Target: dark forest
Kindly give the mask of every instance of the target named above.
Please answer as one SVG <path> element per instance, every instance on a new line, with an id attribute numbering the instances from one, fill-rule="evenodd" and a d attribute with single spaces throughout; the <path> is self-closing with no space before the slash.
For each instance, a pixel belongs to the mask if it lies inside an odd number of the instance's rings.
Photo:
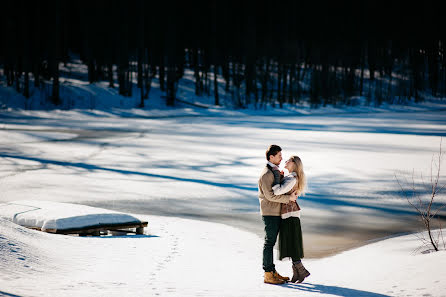
<path id="1" fill-rule="evenodd" d="M 149 97 L 152 81 L 156 78 L 165 96 L 167 105 L 175 105 L 177 87 L 187 68 L 193 71 L 195 80 L 195 94 L 215 97 L 215 105 L 221 105 L 218 84 L 234 98 L 235 106 L 241 108 L 253 103 L 257 106 L 272 104 L 296 104 L 305 101 L 315 107 L 330 104 L 351 104 L 354 96 L 363 96 L 372 104 L 403 102 L 409 100 L 422 101 L 425 96 L 446 97 L 446 66 L 445 51 L 446 35 L 440 3 L 423 1 L 416 3 L 397 1 L 157 1 L 21 1 L 3 2 L 0 23 L 0 78 L 28 98 L 31 85 L 37 89 L 45 82 L 51 85 L 51 92 L 47 99 L 56 105 L 60 103 L 60 65 L 77 56 L 88 68 L 88 82 L 107 81 L 110 88 L 117 88 L 122 96 L 132 96 L 133 83 L 140 89 L 142 108 Z"/>

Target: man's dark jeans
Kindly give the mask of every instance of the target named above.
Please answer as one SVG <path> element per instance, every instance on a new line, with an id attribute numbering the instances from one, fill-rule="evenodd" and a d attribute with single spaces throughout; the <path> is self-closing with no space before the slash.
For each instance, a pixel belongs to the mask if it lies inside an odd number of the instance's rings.
<path id="1" fill-rule="evenodd" d="M 265 226 L 265 240 L 263 250 L 263 268 L 265 272 L 275 271 L 275 266 L 273 262 L 273 249 L 277 239 L 279 233 L 281 221 L 282 220 L 280 216 L 261 216 Z"/>

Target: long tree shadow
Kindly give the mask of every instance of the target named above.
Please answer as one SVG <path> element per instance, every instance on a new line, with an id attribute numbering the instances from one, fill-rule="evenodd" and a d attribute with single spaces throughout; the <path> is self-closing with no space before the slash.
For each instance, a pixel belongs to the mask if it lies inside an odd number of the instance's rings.
<path id="1" fill-rule="evenodd" d="M 4 296 L 17 297 L 22 297 L 19 295 L 13 294 L 2 291 L 0 291 L 0 296 Z"/>
<path id="2" fill-rule="evenodd" d="M 310 204 L 321 204 L 327 207 L 339 207 L 343 206 L 359 208 L 367 209 L 372 210 L 379 211 L 392 214 L 405 215 L 412 215 L 416 214 L 413 210 L 409 208 L 403 209 L 399 209 L 386 206 L 376 205 L 371 205 L 345 200 L 348 198 L 352 199 L 357 197 L 346 195 L 338 195 L 329 193 L 325 194 L 320 194 L 312 193 L 298 199 L 304 200 Z"/>
<path id="3" fill-rule="evenodd" d="M 12 158 L 32 161 L 39 162 L 42 164 L 48 164 L 62 166 L 67 167 L 71 167 L 80 168 L 92 171 L 97 170 L 105 171 L 123 174 L 128 175 L 136 175 L 149 177 L 160 178 L 178 181 L 187 182 L 199 183 L 207 185 L 225 188 L 233 188 L 241 190 L 253 191 L 257 191 L 257 187 L 239 185 L 231 183 L 227 183 L 213 182 L 200 179 L 186 178 L 157 174 L 148 173 L 136 171 L 127 170 L 111 168 L 103 167 L 95 165 L 85 163 L 77 162 L 72 162 L 52 160 L 40 158 L 15 155 L 0 153 L 0 157 L 7 158 Z"/>
<path id="4" fill-rule="evenodd" d="M 427 126 L 430 124 L 439 125 L 446 124 L 446 120 L 439 118 L 437 114 L 430 113 L 444 112 L 445 108 L 427 111 L 409 111 L 414 114 L 411 118 L 411 126 L 406 126 L 407 120 L 406 111 L 384 112 L 364 112 L 371 115 L 365 122 L 363 112 L 362 112 L 331 114 L 329 113 L 318 115 L 313 114 L 309 115 L 284 114 L 277 117 L 277 115 L 246 115 L 242 118 L 238 117 L 222 117 L 211 115 L 186 115 L 152 116 L 140 115 L 124 112 L 109 113 L 114 114 L 122 118 L 147 119 L 174 119 L 177 124 L 190 124 L 190 118 L 202 117 L 206 119 L 208 123 L 213 125 L 231 127 L 236 126 L 240 128 L 247 127 L 252 128 L 309 131 L 329 131 L 356 133 L 378 133 L 406 135 L 446 136 L 446 133 L 442 127 L 434 128 Z M 25 125 L 24 120 L 33 120 L 41 125 L 46 125 L 51 126 L 56 120 L 35 116 L 0 113 L 0 119 L 7 119 L 9 124 Z M 79 127 L 79 120 L 66 120 L 63 122 L 57 120 L 57 126 L 72 129 L 72 127 Z M 92 131 L 99 130 L 112 132 L 119 132 L 124 129 L 109 127 L 104 128 L 102 127 L 96 128 L 88 127 L 87 129 Z M 289 122 L 283 120 L 289 117 L 297 119 L 308 117 L 312 119 L 312 123 L 305 121 Z M 81 113 L 97 118 L 102 116 L 95 113 L 90 114 L 87 110 Z M 126 129 L 126 132 L 143 132 L 139 129 Z M 267 125 L 261 118 L 268 118 Z M 329 120 L 337 120 L 334 123 Z M 382 125 L 383 122 L 387 124 L 386 126 Z M 405 115 L 402 117 L 398 116 L 401 114 Z"/>
<path id="5" fill-rule="evenodd" d="M 331 131 L 353 133 L 378 133 L 406 135 L 444 136 L 446 136 L 446 132 L 441 128 L 434 128 L 424 126 L 433 123 L 439 125 L 446 123 L 445 119 L 428 119 L 420 115 L 411 119 L 412 126 L 403 125 L 405 120 L 399 117 L 397 112 L 393 112 L 386 118 L 386 114 L 372 113 L 376 117 L 364 120 L 364 116 L 360 114 L 343 115 L 335 116 L 322 116 L 323 120 L 318 121 L 318 115 L 312 115 L 311 118 L 317 121 L 309 122 L 298 121 L 296 122 L 284 122 L 281 116 L 266 123 L 263 121 L 259 121 L 257 117 L 248 117 L 231 121 L 224 118 L 209 119 L 208 124 L 244 127 L 268 129 L 288 130 L 311 131 Z M 331 122 L 330 119 L 340 119 L 341 121 Z M 382 121 L 387 121 L 387 126 L 382 125 Z"/>
<path id="6" fill-rule="evenodd" d="M 147 177 L 158 178 L 176 181 L 195 183 L 224 188 L 236 190 L 241 190 L 253 192 L 253 195 L 256 195 L 258 190 L 256 186 L 250 186 L 242 184 L 216 182 L 207 180 L 173 176 L 136 171 L 104 167 L 82 162 L 74 162 L 51 160 L 42 158 L 25 156 L 18 155 L 1 152 L 0 157 L 26 160 L 38 162 L 44 165 L 48 164 L 69 167 L 80 168 L 91 171 L 105 171 L 128 175 L 133 175 Z M 324 205 L 324 207 L 334 208 L 344 206 L 366 209 L 383 212 L 394 215 L 415 215 L 413 209 L 394 207 L 387 205 L 371 205 L 359 202 L 348 201 L 344 198 L 359 198 L 354 196 L 342 195 L 342 196 L 330 193 L 325 193 L 319 194 L 313 193 L 309 193 L 304 197 L 299 198 L 309 204 L 320 205 Z M 251 208 L 257 206 L 257 199 L 254 200 L 240 200 L 239 203 L 241 202 L 248 203 Z M 442 219 L 446 219 L 446 215 L 441 214 L 437 215 Z M 248 211 L 249 209 L 244 208 L 243 211 Z M 257 208 L 253 209 L 254 212 Z M 238 201 L 232 201 L 236 203 Z"/>
<path id="7" fill-rule="evenodd" d="M 318 194 L 312 193 L 298 199 L 304 200 L 310 204 L 321 204 L 325 207 L 332 208 L 343 206 L 373 210 L 393 215 L 408 215 L 410 216 L 418 214 L 414 210 L 407 205 L 404 206 L 404 208 L 398 208 L 398 205 L 394 207 L 391 205 L 372 205 L 361 203 L 357 203 L 350 201 L 346 200 L 346 198 L 350 198 L 350 200 L 357 197 L 346 195 L 338 195 L 329 193 L 325 194 Z M 446 219 L 446 215 L 439 213 L 435 216 L 441 219 Z M 437 202 L 437 203 L 432 204 L 438 206 L 442 204 Z"/>
<path id="8" fill-rule="evenodd" d="M 288 284 L 281 285 L 281 287 L 289 288 L 305 292 L 311 292 L 315 293 L 328 294 L 336 296 L 355 297 L 388 297 L 390 296 L 378 293 L 353 289 L 335 286 L 330 286 L 310 283 L 300 284 L 286 283 Z"/>

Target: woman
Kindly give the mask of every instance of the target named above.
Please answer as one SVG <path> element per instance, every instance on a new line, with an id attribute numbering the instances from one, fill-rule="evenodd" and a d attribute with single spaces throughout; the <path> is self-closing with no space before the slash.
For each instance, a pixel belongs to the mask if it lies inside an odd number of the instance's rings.
<path id="1" fill-rule="evenodd" d="M 287 204 L 282 204 L 281 215 L 282 219 L 279 237 L 279 259 L 281 260 L 288 257 L 292 259 L 293 276 L 291 282 L 298 282 L 300 283 L 311 274 L 306 270 L 301 261 L 304 256 L 302 234 L 300 219 L 300 208 L 297 202 L 291 202 Z M 297 191 L 299 196 L 304 195 L 306 180 L 301 159 L 297 156 L 292 156 L 286 162 L 285 167 L 290 174 L 283 178 L 281 182 L 277 184 L 278 178 L 280 181 L 280 175 L 275 173 L 275 184 L 273 187 L 274 195 L 280 195 Z"/>

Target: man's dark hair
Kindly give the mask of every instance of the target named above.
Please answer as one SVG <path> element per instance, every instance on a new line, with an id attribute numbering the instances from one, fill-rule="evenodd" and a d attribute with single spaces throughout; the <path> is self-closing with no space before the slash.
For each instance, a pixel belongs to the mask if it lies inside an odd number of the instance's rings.
<path id="1" fill-rule="evenodd" d="M 274 145 L 270 145 L 268 149 L 266 151 L 266 158 L 269 162 L 269 157 L 272 156 L 274 156 L 281 151 L 283 150 L 279 147 L 281 146 L 276 145 L 272 144 Z"/>

